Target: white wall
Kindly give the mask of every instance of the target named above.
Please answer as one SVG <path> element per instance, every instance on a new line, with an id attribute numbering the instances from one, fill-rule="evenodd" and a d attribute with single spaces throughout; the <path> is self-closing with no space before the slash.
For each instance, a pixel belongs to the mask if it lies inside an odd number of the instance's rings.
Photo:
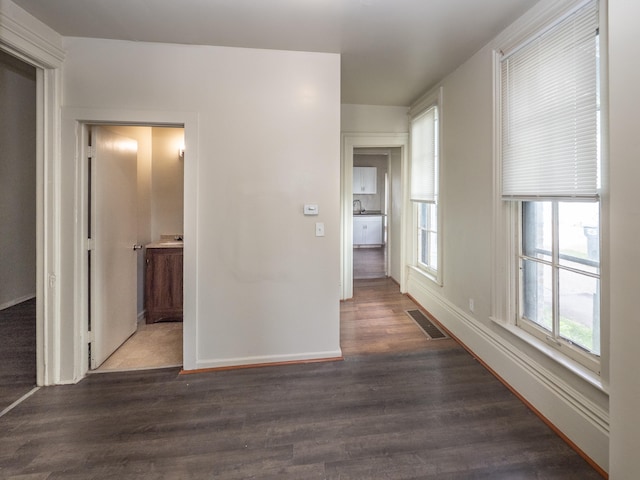
<path id="1" fill-rule="evenodd" d="M 34 68 L 0 51 L 0 226 L 2 233 L 0 237 L 0 310 L 35 296 L 36 292 L 36 73 Z"/>
<path id="2" fill-rule="evenodd" d="M 608 469 L 608 396 L 605 390 L 607 379 L 592 381 L 561 365 L 492 321 L 494 244 L 497 240 L 494 234 L 494 125 L 493 121 L 494 95 L 494 50 L 501 44 L 496 40 L 482 49 L 441 82 L 443 89 L 443 102 L 441 109 L 443 139 L 441 157 L 440 198 L 442 266 L 442 287 L 413 270 L 409 273 L 408 291 L 415 298 L 480 358 L 526 398 L 535 407 L 603 468 Z M 518 26 L 526 23 L 542 10 L 537 9 L 518 21 Z M 474 311 L 469 310 L 469 299 L 473 299 Z M 497 275 L 505 275 L 497 269 Z"/>
<path id="3" fill-rule="evenodd" d="M 400 106 L 352 105 L 354 104 L 341 104 L 341 131 L 352 133 L 356 132 L 371 133 L 404 133 L 408 132 L 408 119 L 407 117 L 408 107 Z"/>
<path id="4" fill-rule="evenodd" d="M 610 67 L 609 71 L 610 129 L 610 202 L 611 222 L 610 226 L 611 274 L 610 292 L 611 298 L 611 411 L 610 478 L 614 480 L 636 479 L 640 470 L 640 457 L 636 449 L 640 442 L 640 377 L 637 369 L 640 362 L 640 349 L 637 344 L 640 337 L 640 322 L 638 318 L 638 297 L 640 269 L 640 251 L 638 247 L 640 235 L 640 202 L 638 198 L 638 184 L 640 177 L 640 137 L 638 133 L 638 106 L 640 102 L 640 65 L 637 60 L 640 56 L 640 32 L 636 21 L 640 16 L 640 2 L 611 0 L 609 11 Z"/>
<path id="5" fill-rule="evenodd" d="M 339 356 L 339 212 L 340 152 L 339 55 L 66 38 L 63 91 L 66 116 L 116 118 L 120 110 L 123 117 L 147 117 L 150 110 L 158 117 L 191 119 L 185 126 L 185 369 Z M 77 166 L 70 152 L 76 151 L 74 125 L 67 120 L 63 121 L 62 230 L 65 239 L 73 229 L 75 201 L 73 181 Z M 73 317 L 62 316 L 61 349 L 72 347 L 74 335 Z M 320 216 L 304 217 L 303 203 L 318 203 Z M 61 302 L 75 302 L 66 277 Z M 315 237 L 315 222 L 325 223 L 326 237 Z M 63 265 L 71 265 L 77 252 L 63 251 Z M 68 361 L 61 369 L 62 375 L 70 375 Z M 62 269 L 67 277 L 72 269 Z"/>
<path id="6" fill-rule="evenodd" d="M 183 234 L 184 226 L 183 216 L 184 206 L 184 158 L 179 158 L 178 150 L 184 143 L 184 132 L 182 128 L 154 127 L 152 131 L 152 145 L 153 153 L 151 193 L 152 205 L 151 220 L 152 218 L 151 237 L 153 241 L 159 240 L 161 235 Z"/>

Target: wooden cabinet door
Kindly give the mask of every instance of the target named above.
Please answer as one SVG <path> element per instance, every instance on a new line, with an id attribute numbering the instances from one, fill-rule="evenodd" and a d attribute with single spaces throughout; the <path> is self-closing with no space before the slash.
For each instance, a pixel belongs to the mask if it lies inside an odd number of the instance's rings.
<path id="1" fill-rule="evenodd" d="M 145 297 L 145 305 L 147 312 L 147 323 L 154 323 L 160 320 L 168 319 L 175 320 L 182 320 L 183 292 L 183 250 L 179 248 L 157 248 L 147 250 Z"/>

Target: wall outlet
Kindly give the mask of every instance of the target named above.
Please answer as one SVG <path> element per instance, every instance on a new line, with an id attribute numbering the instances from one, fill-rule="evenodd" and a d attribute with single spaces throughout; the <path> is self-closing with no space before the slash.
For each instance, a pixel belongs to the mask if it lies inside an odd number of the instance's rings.
<path id="1" fill-rule="evenodd" d="M 324 223 L 319 222 L 315 224 L 315 233 L 316 237 L 321 237 L 325 236 L 325 230 Z"/>
<path id="2" fill-rule="evenodd" d="M 469 303 L 469 310 L 472 312 L 474 312 L 475 307 L 474 300 L 473 298 L 469 298 L 468 305 Z"/>

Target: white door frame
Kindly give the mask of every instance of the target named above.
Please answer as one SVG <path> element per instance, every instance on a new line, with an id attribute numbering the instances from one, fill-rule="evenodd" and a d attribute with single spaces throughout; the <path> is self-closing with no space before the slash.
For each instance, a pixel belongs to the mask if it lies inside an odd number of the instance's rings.
<path id="1" fill-rule="evenodd" d="M 60 69 L 65 56 L 56 34 L 38 24 L 20 8 L 9 2 L 0 4 L 0 49 L 36 68 L 36 261 L 36 382 L 38 386 L 60 383 L 60 350 L 59 346 L 60 296 L 59 282 L 60 260 L 59 222 L 60 202 L 59 180 L 60 162 L 58 135 L 60 123 L 59 117 L 61 78 Z"/>
<path id="2" fill-rule="evenodd" d="M 166 112 L 63 108 L 62 115 L 63 155 L 74 155 L 77 175 L 74 199 L 75 209 L 75 241 L 74 250 L 75 264 L 74 285 L 76 304 L 74 335 L 74 362 L 75 378 L 83 378 L 89 370 L 88 354 L 89 334 L 86 327 L 86 321 L 88 309 L 88 266 L 87 253 L 88 245 L 86 232 L 88 231 L 88 178 L 86 161 L 88 125 L 173 126 L 184 128 L 186 154 L 184 166 L 184 256 L 183 341 L 183 365 L 185 369 L 194 369 L 196 362 L 196 259 L 197 243 L 196 222 L 197 176 L 198 114 L 190 112 Z"/>
<path id="3" fill-rule="evenodd" d="M 408 133 L 342 133 L 341 177 L 341 249 L 340 253 L 341 275 L 341 300 L 346 300 L 353 297 L 353 209 L 352 201 L 353 191 L 353 154 L 354 148 L 401 148 L 401 194 L 403 198 L 402 205 L 400 257 L 402 275 L 400 281 L 400 292 L 406 292 L 406 261 L 405 234 L 407 222 L 406 194 L 407 188 Z"/>

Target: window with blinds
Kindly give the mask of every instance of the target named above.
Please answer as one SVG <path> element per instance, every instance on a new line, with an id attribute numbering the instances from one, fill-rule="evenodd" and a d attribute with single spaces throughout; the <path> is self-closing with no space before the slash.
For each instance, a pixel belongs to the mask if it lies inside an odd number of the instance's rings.
<path id="1" fill-rule="evenodd" d="M 437 105 L 432 105 L 423 113 L 413 119 L 411 123 L 411 200 L 417 202 L 436 203 L 437 199 L 438 151 L 438 126 L 438 110 Z"/>
<path id="2" fill-rule="evenodd" d="M 501 160 L 501 197 L 512 211 L 518 211 L 508 235 L 515 234 L 517 250 L 511 250 L 512 270 L 518 283 L 514 296 L 515 325 L 537 340 L 597 373 L 600 369 L 601 338 L 600 261 L 601 220 L 600 187 L 600 107 L 598 1 L 591 0 L 583 2 L 542 31 L 503 55 L 500 66 L 502 155 Z"/>
<path id="3" fill-rule="evenodd" d="M 598 45 L 598 3 L 591 1 L 543 32 L 504 55 L 501 62 L 502 114 L 502 195 L 504 199 L 547 199 L 568 198 L 597 199 L 599 192 L 599 150 Z"/>

